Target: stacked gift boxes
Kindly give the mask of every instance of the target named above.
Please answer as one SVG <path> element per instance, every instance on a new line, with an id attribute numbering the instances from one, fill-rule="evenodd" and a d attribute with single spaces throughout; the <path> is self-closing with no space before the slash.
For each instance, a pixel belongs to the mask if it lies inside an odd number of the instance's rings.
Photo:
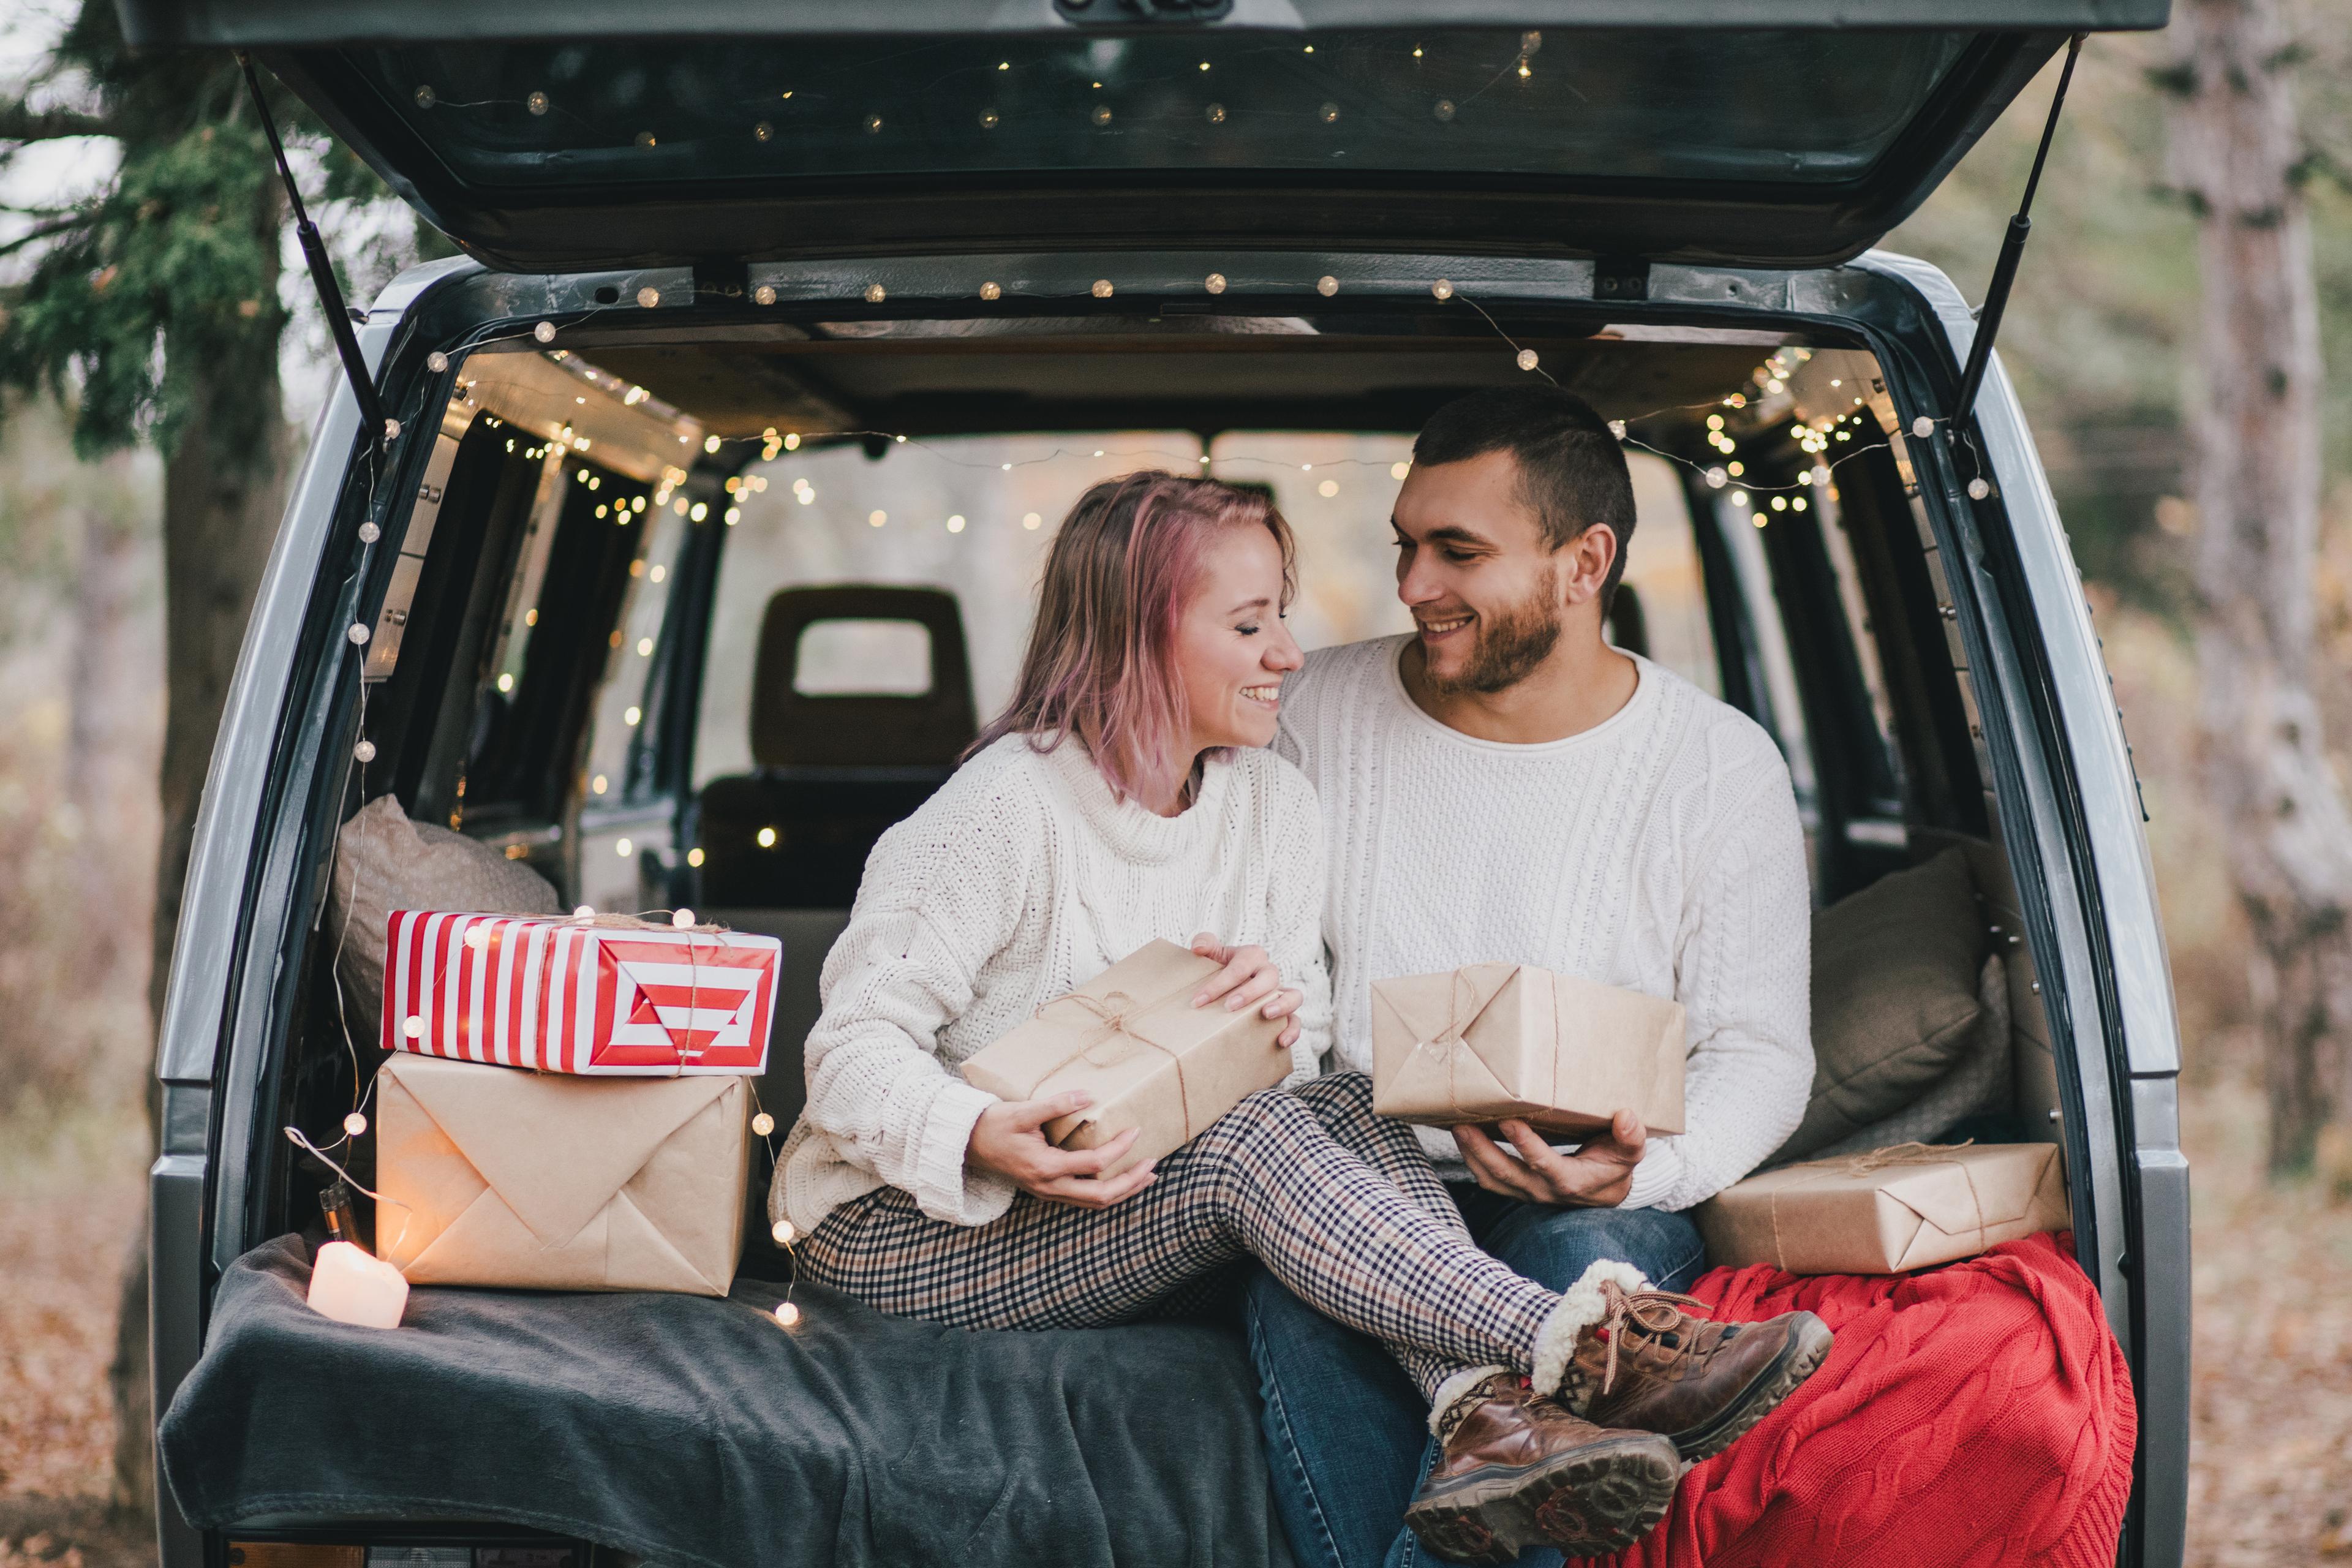
<path id="1" fill-rule="evenodd" d="M 613 917 L 551 918 L 398 910 L 389 918 L 382 1044 L 393 1053 L 377 1074 L 378 1248 L 415 1283 L 575 1289 L 656 1289 L 723 1296 L 740 1250 L 752 1108 L 749 1079 L 764 1070 L 780 954 L 776 939 L 698 927 L 679 929 Z"/>

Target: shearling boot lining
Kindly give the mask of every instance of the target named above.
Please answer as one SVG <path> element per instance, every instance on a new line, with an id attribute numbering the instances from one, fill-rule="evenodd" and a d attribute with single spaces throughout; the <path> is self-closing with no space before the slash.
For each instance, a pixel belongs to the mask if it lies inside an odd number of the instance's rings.
<path id="1" fill-rule="evenodd" d="M 1432 1435 L 1442 1439 L 1449 1425 L 1448 1417 L 1456 1403 L 1475 1393 L 1490 1376 L 1508 1373 L 1509 1369 L 1499 1364 L 1464 1368 L 1446 1377 L 1434 1392 L 1428 1425 Z"/>
<path id="2" fill-rule="evenodd" d="M 1606 1258 L 1592 1262 L 1546 1318 L 1533 1352 L 1531 1371 L 1533 1390 L 1547 1396 L 1557 1394 L 1583 1331 L 1601 1322 L 1607 1310 L 1601 1281 L 1612 1281 L 1628 1293 L 1647 1289 L 1650 1284 L 1639 1269 L 1628 1263 Z"/>

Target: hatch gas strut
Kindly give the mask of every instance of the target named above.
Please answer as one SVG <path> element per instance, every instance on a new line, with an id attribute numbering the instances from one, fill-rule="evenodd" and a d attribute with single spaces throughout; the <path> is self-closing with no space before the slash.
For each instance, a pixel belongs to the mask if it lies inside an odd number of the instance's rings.
<path id="1" fill-rule="evenodd" d="M 2011 216 L 1978 319 L 1978 325 L 1951 412 L 1950 434 L 1958 440 L 1961 423 L 1969 416 L 1988 366 L 1992 347 L 2031 227 L 2030 212 L 2084 38 L 2080 32 L 2071 37 L 2065 60 L 2018 211 Z"/>
<path id="2" fill-rule="evenodd" d="M 352 328 L 352 321 L 318 229 L 310 219 L 249 55 L 241 50 L 236 53 L 289 198 L 298 237 L 340 359 L 361 411 L 362 428 L 372 433 L 369 447 L 372 455 L 398 437 L 398 426 L 387 417 Z"/>

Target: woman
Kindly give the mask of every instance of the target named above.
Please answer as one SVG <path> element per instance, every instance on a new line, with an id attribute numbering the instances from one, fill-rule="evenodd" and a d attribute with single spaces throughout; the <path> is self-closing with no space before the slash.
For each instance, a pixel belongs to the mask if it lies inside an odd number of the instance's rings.
<path id="1" fill-rule="evenodd" d="M 1318 932 L 1325 874 L 1317 806 L 1304 777 L 1271 752 L 1282 682 L 1303 660 L 1282 619 L 1294 583 L 1288 527 L 1262 498 L 1211 480 L 1148 472 L 1097 485 L 1078 500 L 1053 543 L 1015 697 L 946 786 L 876 845 L 849 922 L 824 966 L 822 1016 L 806 1046 L 809 1104 L 784 1151 L 770 1208 L 806 1234 L 796 1253 L 804 1276 L 887 1310 L 971 1328 L 1084 1327 L 1150 1316 L 1225 1265 L 1253 1254 L 1304 1301 L 1387 1344 L 1429 1397 L 1446 1455 L 1408 1520 L 1445 1555 L 1503 1561 L 1539 1540 L 1587 1553 L 1622 1545 L 1664 1513 L 1677 1471 L 1673 1444 L 1650 1433 L 1600 1432 L 1549 1399 L 1601 1303 L 1558 1297 L 1477 1250 L 1408 1127 L 1373 1117 L 1362 1074 L 1313 1078 L 1329 1030 L 1329 989 Z M 1135 1133 L 1084 1153 L 1054 1149 L 1040 1128 L 1088 1103 L 1081 1093 L 1010 1104 L 961 1081 L 955 1065 L 1151 937 L 1193 942 L 1223 964 L 1193 1005 L 1255 1008 L 1286 1025 L 1295 1087 L 1253 1095 L 1174 1154 L 1106 1179 Z"/>

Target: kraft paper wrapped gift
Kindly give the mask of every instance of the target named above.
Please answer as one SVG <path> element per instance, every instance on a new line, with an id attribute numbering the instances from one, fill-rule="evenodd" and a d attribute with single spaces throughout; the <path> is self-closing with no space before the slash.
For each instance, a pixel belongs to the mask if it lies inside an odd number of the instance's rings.
<path id="1" fill-rule="evenodd" d="M 1195 1009 L 1191 999 L 1220 964 L 1171 942 L 1155 940 L 1074 991 L 1045 1003 L 1035 1015 L 961 1064 L 965 1080 L 1006 1100 L 1034 1100 L 1081 1089 L 1095 1097 L 1088 1110 L 1045 1123 L 1048 1141 L 1066 1150 L 1096 1149 L 1132 1127 L 1140 1131 L 1129 1153 L 1104 1173 L 1107 1176 L 1174 1152 L 1250 1093 L 1279 1085 L 1292 1068 L 1290 1054 L 1275 1043 L 1289 1020 L 1263 1018 L 1255 1007 L 1228 1012 L 1222 999 Z"/>
<path id="2" fill-rule="evenodd" d="M 764 1072 L 781 952 L 777 938 L 698 926 L 680 929 L 615 915 L 569 918 L 474 914 L 440 910 L 395 910 L 388 918 L 381 1043 L 385 1048 L 461 1060 L 584 1075 L 760 1074 Z"/>
<path id="3" fill-rule="evenodd" d="M 1698 1208 L 1696 1215 L 1711 1266 L 1739 1267 L 1765 1262 L 1791 1274 L 1886 1275 L 1957 1260 L 2031 1234 L 2067 1228 L 2068 1199 L 2060 1151 L 2054 1143 L 1927 1145 L 1914 1143 L 1850 1156 L 1790 1165 L 1743 1180 Z"/>
<path id="4" fill-rule="evenodd" d="M 1545 1131 L 1590 1135 L 1606 1129 L 1617 1109 L 1633 1110 L 1651 1135 L 1677 1133 L 1684 1126 L 1685 1012 L 1677 1003 L 1527 965 L 1488 962 L 1442 973 L 1376 981 L 1370 985 L 1375 1110 L 1381 1115 L 1440 1128 L 1518 1118 Z"/>
<path id="5" fill-rule="evenodd" d="M 750 1087 L 741 1075 L 640 1079 L 546 1074 L 397 1053 L 386 1058 L 376 1079 L 377 1250 L 415 1283 L 578 1290 L 654 1290 L 719 1296 L 729 1289 L 740 1252 L 748 1175 Z"/>

